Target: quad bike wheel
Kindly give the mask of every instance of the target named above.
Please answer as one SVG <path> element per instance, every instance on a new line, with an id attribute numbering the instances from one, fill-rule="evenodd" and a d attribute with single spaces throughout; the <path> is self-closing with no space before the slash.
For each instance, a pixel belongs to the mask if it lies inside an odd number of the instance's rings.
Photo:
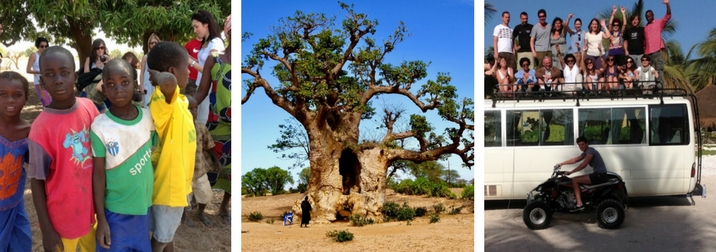
<path id="1" fill-rule="evenodd" d="M 599 227 L 607 229 L 615 229 L 619 227 L 623 222 L 625 218 L 625 212 L 623 207 L 621 203 L 616 200 L 612 199 L 606 199 L 598 205 L 596 213 L 596 217 Z"/>
<path id="2" fill-rule="evenodd" d="M 552 212 L 549 206 L 545 202 L 541 201 L 533 201 L 526 206 L 523 211 L 523 220 L 527 227 L 534 230 L 543 229 L 547 228 L 551 222 L 552 216 Z"/>

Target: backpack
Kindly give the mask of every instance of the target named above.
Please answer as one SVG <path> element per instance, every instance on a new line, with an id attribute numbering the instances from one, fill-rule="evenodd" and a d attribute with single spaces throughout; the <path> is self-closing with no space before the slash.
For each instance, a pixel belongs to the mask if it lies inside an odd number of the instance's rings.
<path id="1" fill-rule="evenodd" d="M 75 83 L 76 91 L 77 93 L 81 93 L 85 88 L 86 87 L 94 83 L 96 83 L 100 81 L 95 77 L 102 74 L 102 69 L 96 68 L 92 68 L 89 72 L 85 73 L 82 73 L 83 69 L 80 69 L 78 76 L 77 82 Z"/>

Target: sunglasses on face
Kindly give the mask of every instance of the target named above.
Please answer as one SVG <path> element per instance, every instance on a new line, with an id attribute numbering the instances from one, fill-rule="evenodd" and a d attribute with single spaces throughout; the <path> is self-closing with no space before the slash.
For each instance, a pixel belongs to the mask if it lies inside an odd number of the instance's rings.
<path id="1" fill-rule="evenodd" d="M 40 45 L 39 48 L 46 48 L 49 46 L 47 45 Z"/>
<path id="2" fill-rule="evenodd" d="M 613 59 L 615 58 L 610 58 L 606 61 L 610 61 L 610 62 L 615 60 Z"/>
<path id="3" fill-rule="evenodd" d="M 526 63 L 521 65 L 523 66 L 521 67 L 526 67 L 530 65 Z"/>
<path id="4" fill-rule="evenodd" d="M 641 61 L 650 61 L 647 59 L 641 59 Z"/>
<path id="5" fill-rule="evenodd" d="M 572 60 L 567 60 L 567 63 L 573 63 L 576 61 Z"/>
<path id="6" fill-rule="evenodd" d="M 153 41 L 148 44 L 153 45 L 154 45 L 158 43 L 155 41 Z"/>
<path id="7" fill-rule="evenodd" d="M 590 61 L 591 62 L 587 62 L 587 65 L 592 65 L 594 63 Z"/>
<path id="8" fill-rule="evenodd" d="M 100 46 L 100 48 L 99 46 L 97 50 L 103 50 L 107 49 L 103 46 Z"/>

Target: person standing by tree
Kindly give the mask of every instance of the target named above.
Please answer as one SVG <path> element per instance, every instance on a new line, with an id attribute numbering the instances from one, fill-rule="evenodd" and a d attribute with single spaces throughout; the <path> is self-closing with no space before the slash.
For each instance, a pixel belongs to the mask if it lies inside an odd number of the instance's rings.
<path id="1" fill-rule="evenodd" d="M 625 55 L 631 57 L 634 62 L 639 62 L 642 57 L 644 53 L 644 44 L 645 40 L 644 33 L 644 27 L 639 26 L 640 21 L 640 17 L 638 15 L 634 15 L 630 18 L 631 22 L 631 27 L 626 30 L 624 34 L 624 43 L 623 47 L 625 50 Z"/>
<path id="2" fill-rule="evenodd" d="M 300 227 L 303 227 L 303 225 L 306 225 L 307 228 L 311 218 L 310 216 L 310 212 L 312 209 L 311 205 L 308 200 L 308 196 L 305 196 L 305 198 L 302 202 L 301 204 L 302 214 L 301 224 Z"/>
<path id="3" fill-rule="evenodd" d="M 530 43 L 532 55 L 538 63 L 540 67 L 542 66 L 543 58 L 547 57 L 552 58 L 552 53 L 550 49 L 550 37 L 551 25 L 546 22 L 546 12 L 543 8 L 538 11 L 538 16 L 539 22 L 535 25 L 534 25 L 530 35 L 531 36 Z"/>
<path id="4" fill-rule="evenodd" d="M 189 65 L 198 71 L 197 80 L 201 80 L 203 74 L 204 66 L 212 50 L 220 51 L 224 49 L 224 43 L 221 37 L 219 28 L 212 15 L 208 11 L 200 10 L 191 16 L 193 28 L 198 37 L 202 38 L 202 44 L 197 56 L 197 60 L 188 59 Z M 201 123 L 207 123 L 209 114 L 209 101 L 204 99 L 206 97 L 195 97 L 199 103 L 197 121 Z"/>
<path id="5" fill-rule="evenodd" d="M 110 60 L 110 58 L 107 52 L 108 50 L 105 43 L 102 39 L 95 39 L 92 44 L 92 51 L 90 55 L 86 60 L 84 64 L 84 68 L 83 72 L 86 73 L 93 69 L 97 68 L 99 69 L 103 69 L 106 62 Z"/>
<path id="6" fill-rule="evenodd" d="M 190 60 L 197 61 L 199 51 L 200 51 L 202 43 L 202 37 L 196 36 L 195 38 L 186 43 L 184 47 L 187 51 L 189 55 Z M 193 95 L 196 91 L 198 82 L 201 79 L 197 79 L 198 75 L 198 71 L 195 67 L 189 66 L 189 79 L 186 87 L 184 91 L 186 95 Z"/>
<path id="7" fill-rule="evenodd" d="M 570 35 L 570 41 L 569 46 L 567 52 L 573 54 L 576 58 L 577 62 L 583 62 L 582 49 L 584 45 L 584 39 L 587 31 L 582 30 L 582 21 L 580 18 L 576 18 L 574 22 L 574 30 L 571 30 L 567 23 L 565 26 L 565 28 Z M 573 16 L 573 14 L 569 14 L 569 16 Z"/>
<path id="8" fill-rule="evenodd" d="M 26 70 L 27 74 L 33 74 L 34 78 L 34 83 L 35 89 L 43 107 L 47 106 L 51 101 L 49 93 L 41 87 L 40 82 L 40 73 L 41 75 L 39 64 L 40 55 L 49 46 L 49 42 L 46 38 L 42 37 L 38 37 L 35 42 L 35 47 L 39 49 L 30 55 L 27 65 Z"/>
<path id="9" fill-rule="evenodd" d="M 210 113 L 207 121 L 201 122 L 197 116 L 196 120 L 202 124 L 206 123 L 214 143 L 213 151 L 219 159 L 222 168 L 221 175 L 217 180 L 213 188 L 224 190 L 224 196 L 220 206 L 219 215 L 223 218 L 226 223 L 230 223 L 230 215 L 228 210 L 228 206 L 231 196 L 231 113 L 231 72 L 232 66 L 231 55 L 231 47 L 227 46 L 223 54 L 211 54 L 206 60 L 206 66 L 200 80 L 200 84 L 197 88 L 194 98 L 201 104 L 205 97 L 211 97 L 210 102 Z M 231 40 L 231 15 L 229 15 L 224 22 L 224 30 L 227 40 Z"/>
<path id="10" fill-rule="evenodd" d="M 161 42 L 161 39 L 156 34 L 152 33 L 149 37 L 148 42 L 148 50 L 146 54 L 142 58 L 141 66 L 142 68 L 140 72 L 140 80 L 141 82 L 139 86 L 140 88 L 140 92 L 143 98 L 142 101 L 142 107 L 147 107 L 149 103 L 149 99 L 156 88 L 150 83 L 147 62 L 147 56 L 151 50 L 157 43 Z"/>
<path id="11" fill-rule="evenodd" d="M 510 16 L 509 12 L 506 11 L 502 13 L 502 23 L 498 25 L 494 28 L 493 37 L 493 46 L 495 53 L 495 58 L 504 58 L 507 62 L 507 66 L 514 69 L 515 67 L 515 59 L 513 43 L 512 39 L 513 35 L 512 36 L 513 31 L 509 26 Z"/>
<path id="12" fill-rule="evenodd" d="M 513 40 L 516 38 L 517 42 L 513 42 L 514 50 L 518 59 L 527 58 L 532 62 L 531 67 L 533 69 L 537 68 L 537 64 L 531 54 L 530 40 L 530 36 L 533 26 L 533 25 L 528 23 L 528 15 L 525 11 L 520 14 L 520 22 L 514 29 L 512 35 Z"/>
<path id="13" fill-rule="evenodd" d="M 645 48 L 644 52 L 651 61 L 652 64 L 658 73 L 656 88 L 662 88 L 663 77 L 664 73 L 664 62 L 665 60 L 662 51 L 665 47 L 661 34 L 666 24 L 671 18 L 671 10 L 669 0 L 663 0 L 662 3 L 666 5 L 666 13 L 664 17 L 660 19 L 654 20 L 654 14 L 652 10 L 647 10 L 645 15 L 647 22 L 646 26 L 644 28 Z"/>

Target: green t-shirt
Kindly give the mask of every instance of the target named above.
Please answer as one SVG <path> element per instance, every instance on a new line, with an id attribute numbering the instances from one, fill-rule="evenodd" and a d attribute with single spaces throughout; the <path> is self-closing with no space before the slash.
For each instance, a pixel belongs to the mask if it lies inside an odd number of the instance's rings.
<path id="1" fill-rule="evenodd" d="M 96 117 L 91 127 L 91 140 L 93 156 L 105 158 L 106 179 L 105 196 L 105 208 L 114 213 L 133 215 L 145 215 L 152 202 L 154 171 L 151 160 L 151 148 L 157 144 L 158 140 L 150 113 L 146 110 L 135 106 L 140 111 L 136 119 L 128 121 L 120 119 L 107 112 Z"/>

